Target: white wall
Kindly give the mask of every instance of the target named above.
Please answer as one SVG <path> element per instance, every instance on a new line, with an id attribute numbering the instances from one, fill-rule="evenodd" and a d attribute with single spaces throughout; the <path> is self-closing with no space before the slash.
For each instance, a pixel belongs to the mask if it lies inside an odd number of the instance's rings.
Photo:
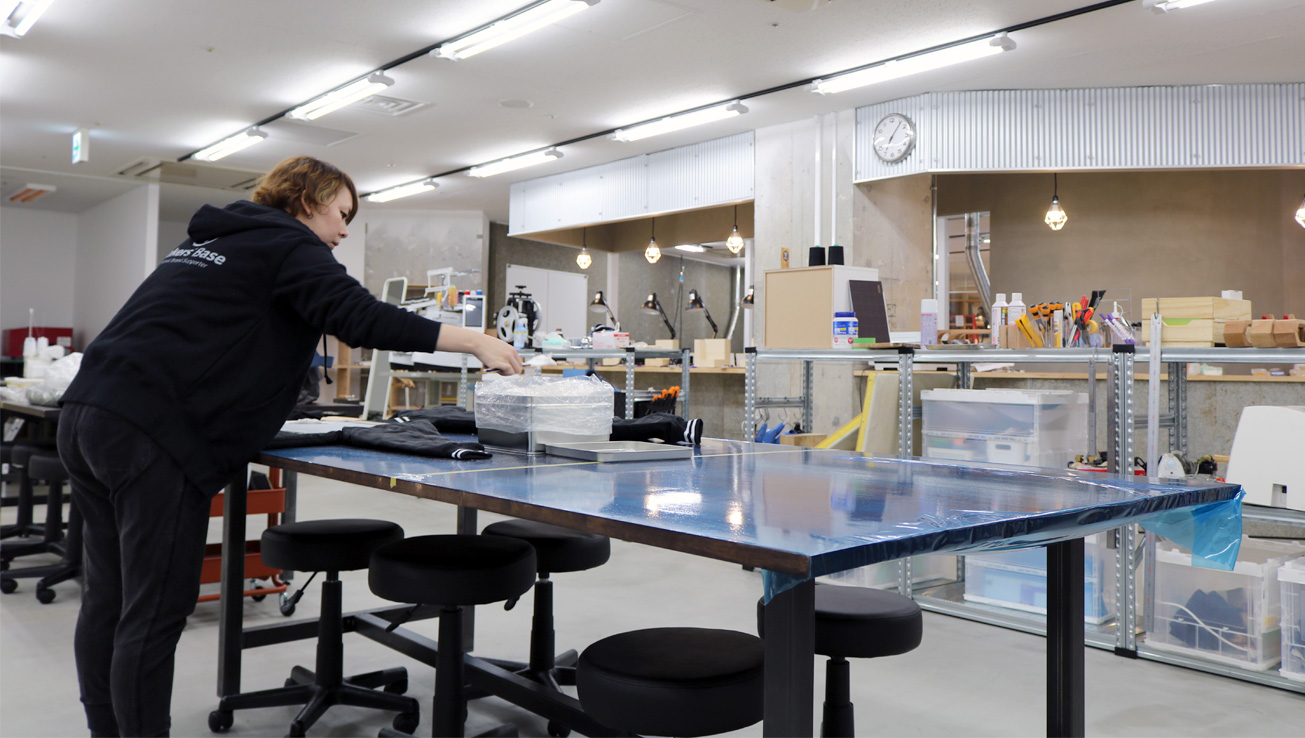
<path id="1" fill-rule="evenodd" d="M 74 304 L 75 345 L 84 346 L 100 332 L 156 264 L 159 227 L 159 189 L 157 184 L 149 184 L 131 191 L 84 212 L 79 215 L 76 256 L 77 270 L 75 285 L 77 298 Z"/>
<path id="2" fill-rule="evenodd" d="M 0 208 L 0 328 L 25 328 L 28 324 L 30 307 L 35 309 L 35 326 L 65 327 L 74 325 L 74 309 L 78 215 L 12 207 Z M 75 346 L 80 349 L 84 344 L 77 342 Z"/>

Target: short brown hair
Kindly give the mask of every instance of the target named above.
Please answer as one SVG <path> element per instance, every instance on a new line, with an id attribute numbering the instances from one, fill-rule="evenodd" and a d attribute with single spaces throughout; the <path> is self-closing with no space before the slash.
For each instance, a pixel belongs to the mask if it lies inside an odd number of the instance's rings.
<path id="1" fill-rule="evenodd" d="M 341 186 L 347 187 L 352 199 L 352 207 L 345 223 L 350 223 L 357 213 L 359 203 L 356 188 L 351 178 L 334 165 L 309 156 L 298 156 L 284 159 L 260 179 L 252 196 L 253 202 L 283 210 L 294 216 L 306 214 L 304 201 L 313 202 L 320 206 L 328 205 L 338 194 Z"/>

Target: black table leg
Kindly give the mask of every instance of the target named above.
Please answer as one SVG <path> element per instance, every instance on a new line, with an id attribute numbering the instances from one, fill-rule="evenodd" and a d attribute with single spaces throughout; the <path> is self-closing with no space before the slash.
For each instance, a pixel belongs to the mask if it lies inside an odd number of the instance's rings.
<path id="1" fill-rule="evenodd" d="M 245 548 L 247 500 L 246 472 L 243 468 L 230 479 L 224 496 L 222 548 L 222 575 L 220 588 L 218 676 L 217 693 L 219 697 L 240 693 L 242 637 L 242 613 L 244 596 Z"/>
<path id="2" fill-rule="evenodd" d="M 1047 547 L 1048 559 L 1047 672 L 1047 736 L 1085 736 L 1084 675 L 1085 652 L 1084 633 L 1084 542 L 1081 538 L 1052 544 Z"/>
<path id="3" fill-rule="evenodd" d="M 763 736 L 812 736 L 814 723 L 814 580 L 808 580 L 775 596 L 765 608 L 765 698 Z"/>

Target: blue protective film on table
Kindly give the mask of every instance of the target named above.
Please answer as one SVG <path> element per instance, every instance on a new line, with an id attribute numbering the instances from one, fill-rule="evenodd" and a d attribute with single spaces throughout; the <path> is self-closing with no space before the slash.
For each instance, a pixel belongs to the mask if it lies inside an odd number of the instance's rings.
<path id="1" fill-rule="evenodd" d="M 1246 492 L 1240 489 L 1234 499 L 1199 506 L 1167 511 L 1138 521 L 1141 527 L 1164 537 L 1191 551 L 1193 558 L 1192 563 L 1195 567 L 1232 571 L 1236 563 L 1242 537 L 1242 501 Z"/>
<path id="2" fill-rule="evenodd" d="M 318 474 L 411 494 L 438 493 L 443 500 L 576 527 L 589 527 L 621 538 L 770 570 L 767 589 L 777 593 L 793 582 L 868 565 L 928 553 L 967 553 L 1042 546 L 1099 532 L 1169 511 L 1230 500 L 1238 493 L 1238 486 L 1201 480 L 1129 478 L 1053 469 L 983 468 L 935 460 L 868 457 L 848 452 L 706 439 L 690 459 L 596 464 L 546 455 L 529 457 L 499 452 L 484 462 L 432 459 L 337 447 L 281 450 L 267 454 L 313 465 Z M 1202 540 L 1225 540 L 1207 535 L 1208 525 L 1236 509 L 1203 512 Z M 1229 531 L 1240 530 L 1240 519 L 1225 520 Z"/>

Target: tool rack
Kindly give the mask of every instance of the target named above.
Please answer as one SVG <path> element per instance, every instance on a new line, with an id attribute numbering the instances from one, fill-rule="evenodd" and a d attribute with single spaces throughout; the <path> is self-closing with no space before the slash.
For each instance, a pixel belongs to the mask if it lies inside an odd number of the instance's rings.
<path id="1" fill-rule="evenodd" d="M 1107 364 L 1107 404 L 1108 472 L 1126 477 L 1134 474 L 1135 431 L 1150 426 L 1169 429 L 1170 450 L 1187 452 L 1187 363 L 1235 364 L 1305 363 L 1305 348 L 1160 348 L 1155 358 L 1168 369 L 1168 408 L 1139 414 L 1134 405 L 1134 364 L 1150 364 L 1153 348 L 1119 345 L 1107 348 L 952 350 L 916 350 L 910 347 L 880 350 L 811 350 L 746 348 L 744 440 L 755 436 L 755 410 L 760 407 L 801 406 L 805 428 L 812 426 L 813 364 L 821 361 L 881 362 L 895 358 L 899 374 L 899 448 L 910 448 L 914 425 L 922 410 L 912 402 L 914 364 L 955 364 L 959 388 L 971 388 L 971 364 L 978 362 L 1088 364 L 1089 422 L 1094 439 L 1096 422 L 1095 381 L 1097 361 Z M 1137 637 L 1153 625 L 1155 537 L 1132 525 L 1115 529 L 1117 622 L 1085 629 L 1086 644 L 1132 657 L 1140 657 L 1304 693 L 1305 684 L 1270 672 L 1255 671 L 1196 657 L 1152 649 Z M 998 608 L 982 607 L 931 594 L 932 586 L 913 591 L 910 557 L 899 562 L 899 592 L 915 598 L 923 609 L 1045 636 L 1045 617 Z M 802 362 L 802 394 L 795 397 L 757 398 L 756 370 L 758 362 Z M 1244 508 L 1243 520 L 1297 527 L 1305 539 L 1305 513 L 1267 508 Z M 1138 613 L 1138 568 L 1144 568 L 1142 612 Z M 964 582 L 964 557 L 957 557 L 957 582 Z M 1118 623 L 1138 623 L 1141 627 L 1118 627 Z"/>

